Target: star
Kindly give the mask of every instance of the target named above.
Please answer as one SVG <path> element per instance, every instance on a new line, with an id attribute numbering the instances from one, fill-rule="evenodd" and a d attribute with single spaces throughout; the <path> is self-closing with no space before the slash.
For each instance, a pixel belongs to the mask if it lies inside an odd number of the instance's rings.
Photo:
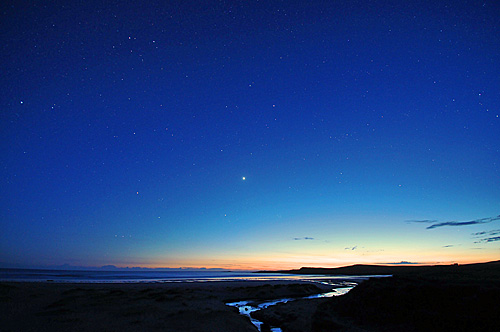
<path id="1" fill-rule="evenodd" d="M 243 175 L 242 180 L 245 181 L 246 179 L 245 175 L 244 177 Z"/>

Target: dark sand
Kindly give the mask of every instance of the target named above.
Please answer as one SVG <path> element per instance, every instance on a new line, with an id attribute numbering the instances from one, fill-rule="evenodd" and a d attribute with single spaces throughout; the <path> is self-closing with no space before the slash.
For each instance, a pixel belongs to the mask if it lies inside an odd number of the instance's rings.
<path id="1" fill-rule="evenodd" d="M 334 298 L 292 302 L 278 305 L 257 312 L 252 316 L 274 326 L 280 326 L 284 332 L 331 331 L 389 331 L 393 332 L 456 331 L 472 332 L 481 331 L 500 331 L 500 261 L 483 264 L 474 264 L 461 266 L 411 267 L 399 269 L 388 267 L 395 277 L 377 278 L 368 280 L 357 286 L 346 295 Z M 362 270 L 369 274 L 382 269 L 369 270 L 369 266 L 362 266 Z M 355 266 L 354 270 L 360 270 L 360 266 Z M 351 272 L 346 267 L 345 272 Z"/>
<path id="2" fill-rule="evenodd" d="M 0 283 L 0 331 L 212 331 L 216 332 L 235 331 L 258 331 L 247 318 L 239 314 L 236 308 L 225 305 L 225 303 L 246 300 L 262 300 L 298 297 L 330 291 L 333 287 L 297 281 L 242 281 L 236 282 L 116 284 Z M 500 331 L 500 261 L 486 264 L 393 269 L 394 277 L 376 278 L 363 282 L 345 295 L 341 297 L 300 300 L 280 304 L 252 313 L 253 317 L 269 325 L 281 327 L 284 332 L 369 331 L 413 332 L 428 331 Z M 362 266 L 362 270 L 370 274 L 369 266 Z"/>
<path id="3" fill-rule="evenodd" d="M 236 281 L 231 282 L 181 283 L 90 284 L 80 283 L 76 284 L 54 283 L 0 283 L 0 331 L 167 331 L 212 331 L 216 332 L 233 331 L 257 331 L 249 319 L 239 314 L 237 309 L 224 304 L 230 301 L 276 299 L 287 297 L 298 297 L 330 291 L 332 287 L 297 281 L 290 282 L 282 281 Z"/>

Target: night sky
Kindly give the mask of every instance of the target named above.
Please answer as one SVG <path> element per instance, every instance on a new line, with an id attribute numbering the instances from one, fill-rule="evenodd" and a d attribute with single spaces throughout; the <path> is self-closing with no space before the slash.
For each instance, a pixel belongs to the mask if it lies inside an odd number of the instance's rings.
<path id="1" fill-rule="evenodd" d="M 494 1 L 92 1 L 2 1 L 0 24 L 1 51 L 0 58 L 0 266 L 35 267 L 69 264 L 74 266 L 213 267 L 233 269 L 296 268 L 303 266 L 337 266 L 358 263 L 461 263 L 500 259 L 500 6 Z"/>

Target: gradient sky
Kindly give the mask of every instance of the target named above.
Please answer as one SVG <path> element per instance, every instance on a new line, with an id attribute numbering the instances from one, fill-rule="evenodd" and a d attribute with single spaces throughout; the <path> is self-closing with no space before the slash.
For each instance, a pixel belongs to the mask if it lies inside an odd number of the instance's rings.
<path id="1" fill-rule="evenodd" d="M 500 259 L 500 106 L 500 5 L 494 1 L 92 1 L 6 1 L 1 5 L 0 104 L 0 266 L 103 265 L 158 267 L 218 267 L 234 269 L 290 268 L 371 263 L 415 262 L 422 263 L 478 262 Z"/>

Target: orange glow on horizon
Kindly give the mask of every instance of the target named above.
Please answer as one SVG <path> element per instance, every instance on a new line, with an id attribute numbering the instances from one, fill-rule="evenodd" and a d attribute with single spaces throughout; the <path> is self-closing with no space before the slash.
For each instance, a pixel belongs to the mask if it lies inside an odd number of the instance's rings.
<path id="1" fill-rule="evenodd" d="M 323 268 L 335 268 L 349 266 L 358 264 L 375 265 L 394 265 L 392 266 L 409 265 L 417 266 L 420 265 L 450 265 L 456 263 L 462 265 L 466 264 L 483 263 L 498 260 L 496 257 L 491 259 L 486 259 L 476 260 L 472 259 L 452 260 L 440 260 L 413 262 L 404 260 L 394 261 L 371 261 L 367 260 L 349 261 L 344 261 L 335 263 L 329 262 L 314 262 L 310 261 L 306 262 L 303 261 L 299 263 L 280 261 L 282 262 L 257 261 L 244 263 L 226 264 L 215 264 L 211 265 L 205 264 L 183 264 L 179 265 L 153 264 L 147 264 L 133 265 L 121 264 L 116 266 L 121 268 L 132 267 L 155 268 L 191 269 L 219 269 L 239 271 L 271 270 L 269 271 L 298 269 L 302 267 Z M 407 265 L 403 262 L 408 262 Z"/>

